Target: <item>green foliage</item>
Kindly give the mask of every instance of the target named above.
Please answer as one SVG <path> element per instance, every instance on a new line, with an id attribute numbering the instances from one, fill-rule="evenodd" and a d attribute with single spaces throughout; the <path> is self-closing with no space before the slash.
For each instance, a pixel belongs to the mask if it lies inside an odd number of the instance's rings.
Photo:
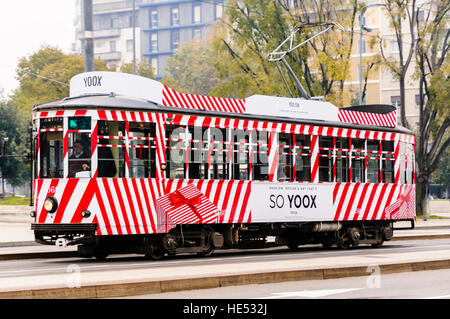
<path id="1" fill-rule="evenodd" d="M 141 62 L 136 64 L 136 74 L 140 76 L 152 79 L 156 78 L 155 77 L 155 73 L 154 75 L 153 69 L 150 65 L 144 62 Z M 124 63 L 120 68 L 120 72 L 125 73 L 132 74 L 133 72 L 133 63 Z"/>
<path id="2" fill-rule="evenodd" d="M 316 1 L 310 0 L 296 1 L 296 7 L 287 6 L 285 1 L 259 0 L 232 0 L 228 3 L 223 23 L 218 24 L 217 34 L 212 43 L 217 56 L 215 64 L 221 80 L 211 92 L 217 95 L 242 98 L 252 94 L 260 94 L 290 96 L 290 92 L 286 87 L 275 62 L 269 62 L 269 53 L 273 52 L 296 28 L 301 27 L 301 32 L 297 33 L 294 45 L 298 44 L 323 30 L 328 22 L 338 22 L 346 28 L 353 30 L 356 14 L 357 2 L 340 0 L 327 1 L 323 0 Z M 349 74 L 351 48 L 353 39 L 353 32 L 343 32 L 336 28 L 316 38 L 306 45 L 301 46 L 284 57 L 310 96 L 322 96 L 338 105 L 343 101 L 344 83 Z M 292 79 L 287 75 L 286 70 L 280 61 L 280 69 L 287 81 L 293 95 L 298 96 Z M 285 45 L 282 49 L 288 49 Z"/>
<path id="3" fill-rule="evenodd" d="M 214 66 L 215 60 L 215 54 L 210 45 L 197 41 L 193 41 L 185 45 L 181 46 L 167 62 L 167 70 L 169 74 L 162 79 L 162 82 L 168 86 L 180 92 L 203 95 L 210 95 L 211 88 L 218 84 L 219 80 L 218 74 Z"/>
<path id="4" fill-rule="evenodd" d="M 35 104 L 66 97 L 69 95 L 69 86 L 70 78 L 77 74 L 84 72 L 84 57 L 73 54 L 65 54 L 57 48 L 45 46 L 29 57 L 21 58 L 17 68 L 17 77 L 20 87 L 13 92 L 10 100 L 22 110 L 29 112 Z M 96 71 L 109 70 L 106 65 L 106 62 L 101 60 L 94 60 L 94 67 Z"/>
<path id="5" fill-rule="evenodd" d="M 7 136 L 8 140 L 6 143 L 5 150 L 5 155 L 17 155 L 26 156 L 29 152 L 29 131 L 30 120 L 24 113 L 19 111 L 18 107 L 13 103 L 4 101 L 0 101 L 0 124 L 0 142 Z M 4 157 L 0 159 L 0 167 L 8 183 L 14 186 L 19 186 L 28 180 L 30 175 L 30 166 L 29 159 L 25 157 Z"/>

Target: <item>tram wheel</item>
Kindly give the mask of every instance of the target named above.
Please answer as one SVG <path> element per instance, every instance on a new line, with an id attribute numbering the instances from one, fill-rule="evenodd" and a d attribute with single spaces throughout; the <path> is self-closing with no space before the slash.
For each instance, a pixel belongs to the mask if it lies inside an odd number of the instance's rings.
<path id="1" fill-rule="evenodd" d="M 208 257 L 212 255 L 213 255 L 213 254 L 215 250 L 215 249 L 211 247 L 207 249 L 197 253 L 198 255 L 199 256 L 204 257 Z"/>
<path id="2" fill-rule="evenodd" d="M 337 242 L 337 246 L 341 249 L 347 249 L 351 246 L 351 242 L 348 240 L 340 240 Z"/>
<path id="3" fill-rule="evenodd" d="M 155 260 L 159 260 L 165 255 L 165 251 L 164 250 L 161 246 L 155 245 L 149 245 L 146 250 L 145 255 L 146 258 L 148 259 Z"/>

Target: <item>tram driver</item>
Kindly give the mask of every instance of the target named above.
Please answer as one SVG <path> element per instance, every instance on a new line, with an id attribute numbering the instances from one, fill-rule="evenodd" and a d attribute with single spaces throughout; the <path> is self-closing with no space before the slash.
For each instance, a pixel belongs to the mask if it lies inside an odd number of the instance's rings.
<path id="1" fill-rule="evenodd" d="M 69 178 L 71 178 L 76 177 L 75 174 L 82 171 L 86 171 L 90 170 L 90 160 L 89 156 L 84 150 L 84 148 L 81 142 L 77 141 L 74 144 L 73 148 L 73 152 L 72 154 L 69 158 Z"/>

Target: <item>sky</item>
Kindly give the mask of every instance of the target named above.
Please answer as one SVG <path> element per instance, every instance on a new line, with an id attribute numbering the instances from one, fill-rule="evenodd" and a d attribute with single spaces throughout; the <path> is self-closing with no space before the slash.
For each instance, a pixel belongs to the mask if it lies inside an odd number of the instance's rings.
<path id="1" fill-rule="evenodd" d="M 28 57 L 39 50 L 42 45 L 48 45 L 57 47 L 66 53 L 69 53 L 75 40 L 75 29 L 74 25 L 75 13 L 75 0 L 1 0 L 0 6 L 0 97 L 6 97 L 19 85 L 15 77 L 16 70 L 19 60 L 23 57 Z"/>

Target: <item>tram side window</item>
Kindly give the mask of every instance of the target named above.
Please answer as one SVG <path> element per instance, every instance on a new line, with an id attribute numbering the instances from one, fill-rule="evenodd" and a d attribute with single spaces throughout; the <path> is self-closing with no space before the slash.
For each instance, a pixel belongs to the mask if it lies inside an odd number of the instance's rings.
<path id="1" fill-rule="evenodd" d="M 228 164 L 228 150 L 227 143 L 228 139 L 227 134 L 227 130 L 225 129 L 216 128 L 212 127 L 210 130 L 210 134 L 211 152 L 210 156 L 211 166 L 211 179 L 229 179 Z"/>
<path id="2" fill-rule="evenodd" d="M 293 138 L 291 134 L 287 133 L 278 133 L 278 161 L 277 165 L 278 169 L 278 181 L 292 181 L 293 173 Z"/>
<path id="3" fill-rule="evenodd" d="M 41 119 L 40 126 L 41 131 L 40 136 L 40 178 L 62 178 L 63 176 L 63 120 L 62 118 L 47 118 L 45 119 Z"/>
<path id="4" fill-rule="evenodd" d="M 402 142 L 400 142 L 400 152 L 399 156 L 400 166 L 400 176 L 399 183 L 401 184 L 405 184 L 407 179 L 407 172 L 406 167 L 407 163 L 406 158 L 406 143 Z"/>
<path id="5" fill-rule="evenodd" d="M 295 138 L 295 146 L 294 150 L 295 156 L 295 181 L 310 181 L 311 177 L 311 150 L 310 148 L 311 144 L 311 140 L 310 136 L 297 134 L 293 137 Z"/>
<path id="6" fill-rule="evenodd" d="M 319 136 L 319 181 L 328 182 L 333 181 L 333 156 L 332 158 L 333 153 L 332 148 L 333 150 L 333 137 Z"/>
<path id="7" fill-rule="evenodd" d="M 124 122 L 114 121 L 104 121 L 102 120 L 97 122 L 98 132 L 98 177 L 125 177 L 125 127 Z"/>
<path id="8" fill-rule="evenodd" d="M 262 131 L 252 131 L 252 137 L 251 135 L 252 143 L 252 148 L 253 153 L 252 158 L 252 162 L 253 168 L 252 172 L 253 176 L 252 175 L 253 180 L 268 180 L 269 176 L 268 161 L 268 132 Z"/>
<path id="9" fill-rule="evenodd" d="M 414 145 L 409 143 L 406 144 L 407 164 L 407 176 L 406 181 L 408 184 L 412 184 L 414 181 L 414 164 L 415 166 L 414 157 Z"/>
<path id="10" fill-rule="evenodd" d="M 392 141 L 382 141 L 382 182 L 385 183 L 393 183 L 394 181 L 394 142 Z"/>
<path id="11" fill-rule="evenodd" d="M 364 152 L 365 148 L 365 140 L 361 139 L 352 138 L 351 140 L 352 152 L 351 157 L 352 155 L 352 163 L 351 167 L 352 173 L 352 182 L 358 182 L 356 183 L 364 182 L 365 178 Z"/>
<path id="12" fill-rule="evenodd" d="M 185 145 L 187 139 L 192 139 L 192 137 L 186 136 L 186 126 L 166 125 L 166 166 L 167 164 L 166 173 L 166 178 L 179 178 L 181 179 L 186 178 L 186 143 Z"/>
<path id="13" fill-rule="evenodd" d="M 335 137 L 336 159 L 336 182 L 350 182 L 349 173 L 349 139 L 345 138 Z"/>
<path id="14" fill-rule="evenodd" d="M 379 151 L 380 141 L 368 140 L 367 143 L 367 182 L 372 183 L 379 183 L 380 181 L 380 176 L 379 172 L 380 166 L 380 155 Z"/>
<path id="15" fill-rule="evenodd" d="M 231 138 L 233 154 L 232 159 L 232 179 L 237 180 L 245 180 L 249 179 L 249 131 L 237 129 L 238 130 L 232 130 Z"/>
<path id="16" fill-rule="evenodd" d="M 68 117 L 68 132 L 69 154 L 71 154 L 68 159 L 69 165 L 69 178 L 91 177 L 91 117 Z"/>
<path id="17" fill-rule="evenodd" d="M 139 177 L 154 178 L 156 177 L 156 132 L 155 123 L 149 123 L 129 122 L 129 176 L 139 178 Z"/>
<path id="18" fill-rule="evenodd" d="M 208 178 L 207 174 L 208 174 L 208 129 L 205 127 L 195 127 L 189 126 L 188 129 L 188 141 L 187 139 L 189 154 L 189 163 L 188 167 L 189 171 L 188 177 L 194 179 L 203 179 Z"/>

